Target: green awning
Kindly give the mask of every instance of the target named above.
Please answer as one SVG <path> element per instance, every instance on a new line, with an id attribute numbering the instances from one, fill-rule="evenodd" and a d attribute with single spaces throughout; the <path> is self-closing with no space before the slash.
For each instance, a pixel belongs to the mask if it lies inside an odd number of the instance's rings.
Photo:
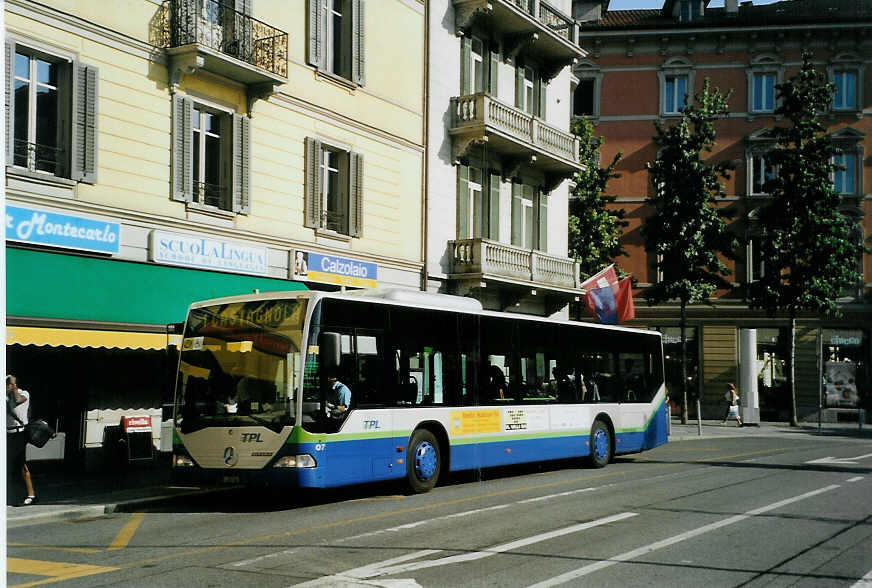
<path id="1" fill-rule="evenodd" d="M 225 296 L 253 293 L 255 289 L 265 292 L 300 290 L 306 289 L 304 285 L 294 281 L 206 271 L 167 266 L 95 258 L 6 247 L 7 287 L 7 316 L 150 324 L 161 325 L 183 321 L 189 304 L 195 301 Z"/>

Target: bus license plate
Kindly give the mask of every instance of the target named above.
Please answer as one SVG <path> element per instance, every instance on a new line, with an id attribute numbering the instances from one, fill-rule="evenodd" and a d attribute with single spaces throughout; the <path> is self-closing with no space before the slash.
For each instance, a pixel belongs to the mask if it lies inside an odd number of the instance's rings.
<path id="1" fill-rule="evenodd" d="M 239 484 L 240 480 L 239 476 L 223 476 L 222 481 L 225 484 Z"/>

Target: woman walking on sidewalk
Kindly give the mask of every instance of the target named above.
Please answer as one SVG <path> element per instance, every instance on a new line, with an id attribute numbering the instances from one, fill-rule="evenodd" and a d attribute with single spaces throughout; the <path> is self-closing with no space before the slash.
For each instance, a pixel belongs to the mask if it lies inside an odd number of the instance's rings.
<path id="1" fill-rule="evenodd" d="M 739 407 L 738 405 L 739 395 L 735 386 L 732 382 L 727 385 L 727 391 L 725 394 L 725 400 L 727 404 L 725 415 L 722 424 L 726 424 L 728 418 L 733 417 L 736 419 L 738 426 L 742 427 L 742 422 L 739 413 Z"/>

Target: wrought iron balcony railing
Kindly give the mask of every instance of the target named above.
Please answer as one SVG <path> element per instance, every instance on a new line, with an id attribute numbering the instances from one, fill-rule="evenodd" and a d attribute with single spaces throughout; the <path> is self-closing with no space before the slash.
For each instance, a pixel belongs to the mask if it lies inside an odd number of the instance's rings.
<path id="1" fill-rule="evenodd" d="M 452 273 L 463 274 L 480 274 L 484 277 L 495 277 L 521 280 L 561 288 L 577 288 L 579 283 L 578 265 L 574 260 L 547 254 L 539 251 L 524 249 L 511 245 L 481 238 L 457 240 L 448 242 L 452 253 Z"/>
<path id="2" fill-rule="evenodd" d="M 24 140 L 14 139 L 13 165 L 25 168 L 31 171 L 39 171 L 53 174 L 57 174 L 60 168 L 65 151 L 54 146 L 28 142 Z"/>
<path id="3" fill-rule="evenodd" d="M 193 200 L 201 204 L 221 208 L 223 203 L 226 202 L 225 193 L 225 187 L 221 185 L 202 182 L 195 182 L 193 186 Z"/>
<path id="4" fill-rule="evenodd" d="M 215 0 L 166 0 L 163 11 L 168 17 L 165 24 L 168 28 L 164 37 L 168 47 L 177 47 L 193 44 L 201 45 L 283 77 L 287 77 L 288 43 L 288 34 L 280 30 Z"/>

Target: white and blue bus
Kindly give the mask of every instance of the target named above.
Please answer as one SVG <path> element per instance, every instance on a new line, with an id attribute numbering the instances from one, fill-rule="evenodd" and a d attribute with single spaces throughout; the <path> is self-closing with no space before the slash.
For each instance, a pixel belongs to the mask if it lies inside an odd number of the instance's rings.
<path id="1" fill-rule="evenodd" d="M 337 293 L 304 291 L 247 295 L 195 303 L 190 308 L 184 328 L 176 387 L 172 468 L 178 482 L 262 484 L 322 488 L 386 480 L 404 480 L 414 492 L 427 492 L 445 472 L 568 458 L 585 458 L 595 467 L 604 467 L 615 455 L 639 452 L 667 442 L 667 420 L 661 335 L 657 332 L 486 311 L 474 299 L 402 290 Z"/>

